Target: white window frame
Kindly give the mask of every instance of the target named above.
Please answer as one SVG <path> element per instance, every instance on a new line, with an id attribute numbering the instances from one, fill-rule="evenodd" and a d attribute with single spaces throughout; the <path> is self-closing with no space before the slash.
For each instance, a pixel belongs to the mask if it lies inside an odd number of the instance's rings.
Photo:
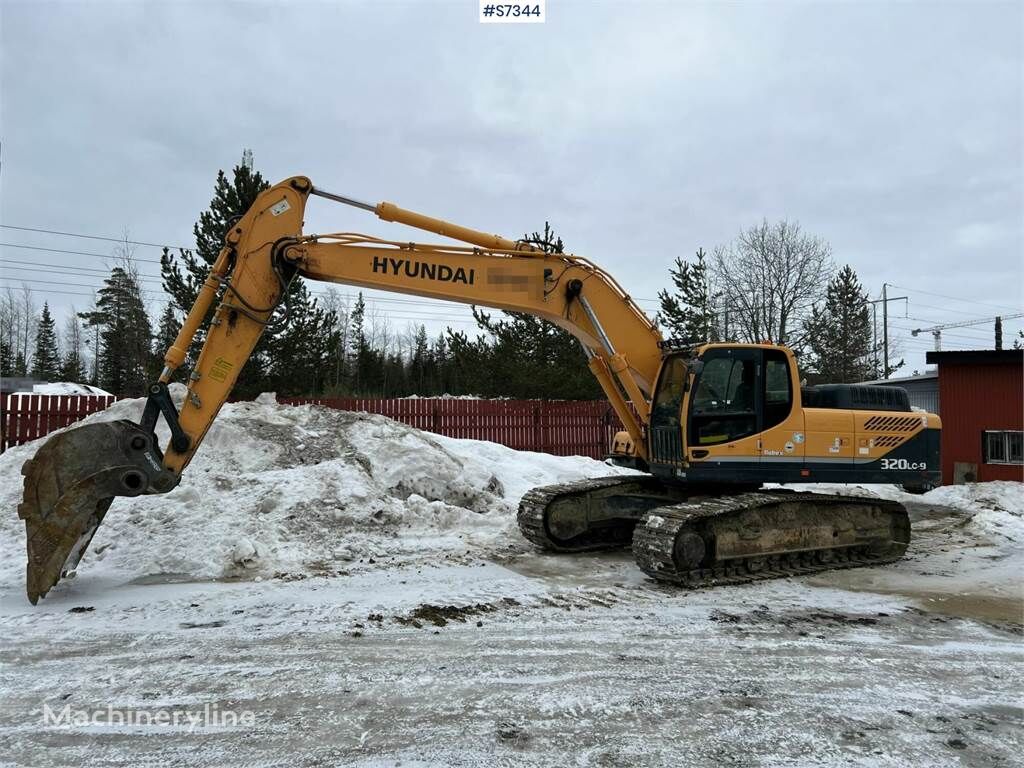
<path id="1" fill-rule="evenodd" d="M 1017 430 L 985 430 L 983 433 L 983 463 L 991 465 L 1010 465 L 1017 466 L 1024 465 L 1024 456 L 1013 460 L 1010 454 L 1011 435 L 1015 435 L 1020 436 L 1020 440 L 1024 445 L 1024 432 Z M 998 441 L 1001 439 L 1004 459 L 998 460 L 994 460 L 990 458 L 990 440 L 994 438 Z"/>

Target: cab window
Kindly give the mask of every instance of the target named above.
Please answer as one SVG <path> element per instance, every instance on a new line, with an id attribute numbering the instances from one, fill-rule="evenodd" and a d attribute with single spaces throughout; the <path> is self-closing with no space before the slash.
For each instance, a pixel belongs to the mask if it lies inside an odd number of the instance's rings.
<path id="1" fill-rule="evenodd" d="M 706 361 L 694 399 L 693 410 L 694 415 L 743 411 L 754 412 L 754 382 L 755 374 L 754 361 L 749 359 L 734 359 L 720 357 Z"/>
<path id="2" fill-rule="evenodd" d="M 708 352 L 703 359 L 703 368 L 690 406 L 690 444 L 695 447 L 724 443 L 755 433 L 757 422 L 757 362 L 753 353 L 726 350 Z"/>
<path id="3" fill-rule="evenodd" d="M 682 357 L 672 357 L 666 360 L 659 382 L 654 401 L 651 418 L 652 426 L 678 426 L 680 422 L 680 412 L 687 374 L 687 367 Z"/>
<path id="4" fill-rule="evenodd" d="M 787 356 L 779 350 L 765 350 L 765 364 L 764 421 L 762 429 L 768 429 L 781 423 L 790 415 L 793 399 L 792 386 Z"/>

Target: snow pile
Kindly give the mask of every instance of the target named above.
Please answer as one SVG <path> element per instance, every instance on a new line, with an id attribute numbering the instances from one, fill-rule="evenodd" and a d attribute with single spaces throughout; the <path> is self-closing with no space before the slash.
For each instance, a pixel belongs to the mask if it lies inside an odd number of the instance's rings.
<path id="1" fill-rule="evenodd" d="M 468 394 L 460 395 L 455 395 L 447 393 L 437 395 L 422 396 L 415 394 L 399 398 L 402 399 L 430 399 L 453 400 L 479 400 L 483 399 L 500 400 L 510 399 L 501 397 L 491 398 L 484 398 L 480 396 Z"/>
<path id="2" fill-rule="evenodd" d="M 385 565 L 393 558 L 427 562 L 472 555 L 523 543 L 515 527 L 515 509 L 521 495 L 531 487 L 582 478 L 628 472 L 588 458 L 519 452 L 491 443 L 438 437 L 376 415 L 342 412 L 314 406 L 280 406 L 269 395 L 253 403 L 226 404 L 178 487 L 169 494 L 115 500 L 78 570 L 129 579 L 155 577 L 196 580 L 318 574 Z M 41 440 L 0 454 L 0 503 L 7 512 L 0 517 L 0 584 L 20 586 L 24 577 L 24 527 L 15 512 L 22 490 L 21 464 L 35 452 Z M 123 400 L 85 422 L 140 418 L 144 400 Z M 178 384 L 171 393 L 180 402 L 184 389 Z"/>
<path id="3" fill-rule="evenodd" d="M 938 504 L 970 510 L 973 514 L 970 524 L 981 531 L 1000 535 L 1017 543 L 1024 544 L 1024 482 L 994 481 L 990 482 L 947 486 L 935 489 L 924 495 L 924 499 Z"/>
<path id="4" fill-rule="evenodd" d="M 32 392 L 18 392 L 13 394 L 24 395 L 90 395 L 109 396 L 112 394 L 95 386 L 86 384 L 69 382 L 54 382 L 52 383 L 39 384 L 33 385 Z"/>

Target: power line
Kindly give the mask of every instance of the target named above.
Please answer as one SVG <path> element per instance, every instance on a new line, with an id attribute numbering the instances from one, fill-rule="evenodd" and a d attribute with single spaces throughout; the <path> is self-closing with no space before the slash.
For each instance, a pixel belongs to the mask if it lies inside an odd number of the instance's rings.
<path id="1" fill-rule="evenodd" d="M 76 265 L 64 265 L 23 261 L 0 258 L 0 262 L 10 264 L 30 265 L 31 269 L 20 267 L 8 267 L 12 271 L 37 272 L 46 276 L 68 272 L 85 277 L 91 277 L 106 274 L 106 270 Z M 468 306 L 459 302 L 452 302 L 441 299 L 431 300 L 422 300 L 372 296 L 365 299 L 369 306 L 384 304 L 391 304 L 440 308 L 444 305 L 458 304 Z M 115 258 L 103 254 L 7 243 L 0 243 L 4 246 L 51 252 L 90 256 L 102 258 Z M 379 309 L 389 312 L 399 319 L 410 319 L 433 320 L 447 317 L 446 313 L 438 314 L 422 311 L 411 316 L 400 315 L 401 309 L 384 306 Z M 93 285 L 60 281 L 26 278 L 23 282 L 45 285 L 57 285 L 75 287 L 93 288 Z M 981 330 L 960 329 L 960 333 L 977 334 L 972 340 L 988 339 L 988 334 Z M 162 279 L 154 275 L 141 274 L 137 276 L 140 281 L 162 283 Z M 921 304 L 916 304 L 923 307 L 972 315 L 973 313 Z M 334 292 L 335 297 L 348 300 L 356 300 L 356 294 Z M 938 325 L 939 321 L 908 316 L 907 319 Z M 310 294 L 322 298 L 328 298 L 330 293 L 310 290 Z M 909 331 L 913 328 L 893 323 L 896 329 Z M 142 291 L 149 296 L 158 296 L 163 291 Z M 52 291 L 55 293 L 86 296 L 88 294 L 74 293 L 63 291 Z M 156 260 L 134 259 L 151 263 L 161 263 Z M 971 336 L 959 336 L 959 338 L 971 340 Z M 638 301 L 655 301 L 646 299 L 634 299 Z M 950 338 L 958 338 L 955 334 Z M 988 318 L 977 318 L 983 320 Z"/>
<path id="2" fill-rule="evenodd" d="M 76 276 L 98 278 L 109 275 L 109 271 L 103 270 L 94 270 L 87 268 L 74 268 L 42 269 L 41 265 L 31 267 L 9 266 L 4 267 L 4 271 L 30 272 L 45 275 Z M 135 276 L 138 280 L 161 283 L 161 278 L 139 273 Z M 31 264 L 31 262 L 19 262 L 11 260 L 0 259 L 0 263 L 9 264 L 13 263 L 24 264 Z"/>
<path id="3" fill-rule="evenodd" d="M 944 307 L 939 307 L 932 305 L 923 304 L 915 301 L 913 306 L 949 313 L 959 314 L 971 316 L 974 319 L 984 320 L 989 318 L 991 316 L 979 316 L 977 311 L 968 311 Z M 1009 314 L 1007 311 L 1002 314 Z M 985 307 L 989 305 L 981 305 Z"/>
<path id="4" fill-rule="evenodd" d="M 100 236 L 30 227 L 0 224 L 1 228 L 72 237 L 136 245 L 148 247 L 167 248 L 175 248 L 179 250 L 186 250 L 184 247 L 178 246 L 131 240 L 124 238 L 118 238 L 106 236 Z"/>
<path id="5" fill-rule="evenodd" d="M 107 270 L 76 265 L 62 265 L 50 263 L 32 262 L 0 258 L 0 263 L 27 265 L 52 268 L 56 270 L 76 272 L 84 272 L 106 274 Z M 8 243 L 0 243 L 1 246 L 68 254 L 92 256 L 107 259 L 115 257 L 102 254 Z M 394 298 L 375 298 L 371 301 L 404 304 L 415 304 L 423 306 L 437 306 L 436 302 L 443 302 L 447 300 L 439 299 L 430 301 Z M 138 279 L 162 283 L 162 277 L 143 273 L 138 275 Z M 160 260 L 142 259 L 133 256 L 132 260 L 159 264 Z M 346 298 L 355 299 L 355 294 L 336 294 Z M 633 299 L 638 302 L 654 302 L 649 299 Z M 10 266 L 10 270 L 25 271 L 31 271 Z M 44 274 L 51 274 L 49 270 L 34 270 Z M 319 293 L 311 290 L 315 295 L 326 296 L 326 293 Z M 374 290 L 387 291 L 382 287 Z M 460 303 L 462 302 L 445 302 L 448 303 Z"/>
<path id="6" fill-rule="evenodd" d="M 450 317 L 443 315 L 431 315 L 411 314 L 407 315 L 401 310 L 389 310 L 386 317 L 401 320 L 411 320 L 434 321 L 445 323 L 476 325 L 476 321 L 469 318 Z M 42 290 L 22 285 L 16 287 L 20 290 L 27 290 L 31 293 L 43 295 L 54 294 L 58 295 L 79 296 L 89 298 L 94 298 L 94 294 L 52 289 Z M 15 286 L 0 286 L 10 288 L 15 288 Z"/>
<path id="7" fill-rule="evenodd" d="M 93 285 L 88 283 L 75 283 L 63 281 L 45 280 L 30 278 L 25 278 L 20 281 L 44 285 L 60 285 L 90 288 L 94 290 L 101 290 L 98 288 L 93 288 Z M 155 291 L 139 288 L 140 292 L 147 294 L 157 293 L 159 291 Z"/>
<path id="8" fill-rule="evenodd" d="M 107 259 L 117 258 L 110 255 L 61 249 L 48 248 L 21 244 L 7 243 L 0 242 L 0 246 L 76 255 L 82 255 Z M 39 266 L 46 266 L 70 270 L 86 270 L 98 272 L 105 272 L 102 270 L 74 265 L 65 266 L 54 264 L 45 264 L 39 263 Z M 140 262 L 160 264 L 160 260 L 144 259 L 133 256 L 131 260 Z M 18 260 L 0 259 L 0 262 L 22 264 L 33 264 L 33 262 L 27 262 Z M 636 303 L 655 303 L 655 299 L 644 299 L 632 298 Z M 413 303 L 415 300 L 389 299 L 377 299 L 381 301 L 387 301 Z M 154 280 L 161 279 L 147 274 L 139 278 Z M 640 307 L 646 311 L 652 311 L 649 307 Z M 373 290 L 379 290 L 386 291 L 386 288 L 382 287 Z M 430 302 L 417 302 L 425 305 Z M 445 301 L 441 298 L 436 301 Z"/>
<path id="9" fill-rule="evenodd" d="M 975 342 L 984 341 L 992 341 L 994 344 L 994 333 L 980 337 L 963 335 L 959 333 L 948 333 L 943 330 L 942 337 L 943 339 L 950 338 Z"/>
<path id="10" fill-rule="evenodd" d="M 400 319 L 415 319 L 430 320 L 447 319 L 450 315 L 450 311 L 430 312 L 431 311 L 376 306 L 376 299 L 372 298 L 366 300 L 367 306 L 372 309 L 380 309 Z M 26 279 L 21 282 L 39 285 L 52 285 L 72 287 L 93 288 L 92 284 L 50 280 Z M 140 293 L 149 296 L 157 296 L 163 292 L 141 289 Z M 323 298 L 327 294 L 310 291 L 312 295 Z M 468 309 L 468 305 L 459 302 L 457 305 Z M 30 289 L 28 290 L 39 293 L 45 293 L 45 291 Z M 15 288 L 15 286 L 6 285 L 1 287 Z M 67 293 L 63 291 L 52 291 L 56 293 Z M 90 294 L 75 294 L 79 295 L 92 295 Z M 393 301 L 402 301 L 400 298 Z"/>
<path id="11" fill-rule="evenodd" d="M 0 228 L 45 234 L 141 246 L 182 250 L 192 250 L 179 245 L 133 240 L 122 237 L 103 236 L 60 230 L 5 224 L 0 224 Z M 948 295 L 894 284 L 889 285 L 908 291 L 965 303 L 991 307 L 1004 310 L 1008 309 L 1008 305 L 997 305 Z M 9 243 L 0 243 L 2 246 L 76 255 L 84 255 L 106 259 L 117 258 L 112 255 Z M 923 307 L 960 314 L 977 314 L 955 309 L 918 304 Z M 659 304 L 659 299 L 633 297 L 634 301 L 639 302 Z M 160 264 L 159 260 L 132 257 L 136 261 Z M 729 307 L 728 309 L 740 309 L 740 307 Z M 811 305 L 796 309 L 806 309 Z"/>
<path id="12" fill-rule="evenodd" d="M 42 294 L 56 294 L 63 295 L 80 296 L 90 298 L 94 298 L 94 293 L 87 293 L 73 292 L 58 290 L 46 290 L 46 291 L 30 288 L 24 285 L 16 286 L 20 290 L 26 290 L 31 293 Z M 14 286 L 0 286 L 1 287 L 10 288 L 14 288 Z"/>
<path id="13" fill-rule="evenodd" d="M 982 329 L 965 328 L 967 329 L 959 329 L 957 333 L 964 332 L 969 335 L 974 335 L 977 337 L 988 338 L 993 334 Z M 902 331 L 912 331 L 917 329 L 908 326 L 896 325 L 895 328 Z"/>
<path id="14" fill-rule="evenodd" d="M 86 288 L 92 289 L 94 293 L 100 290 L 99 288 L 94 288 L 91 284 L 67 282 L 63 281 L 50 281 L 27 278 L 21 280 L 21 285 L 18 286 L 4 285 L 0 287 L 10 288 L 23 287 L 25 283 L 44 285 L 56 285 Z M 145 296 L 153 297 L 161 295 L 163 291 L 155 291 L 139 288 L 139 293 Z M 45 293 L 45 291 L 34 291 L 40 293 Z M 53 292 L 58 293 L 58 291 Z"/>
<path id="15" fill-rule="evenodd" d="M 1009 308 L 1005 305 L 996 305 L 978 301 L 971 299 L 967 299 L 931 292 L 916 288 L 908 288 L 904 286 L 900 286 L 893 284 L 889 284 L 895 287 L 904 290 L 956 301 L 984 306 L 992 307 L 1006 311 Z M 1019 309 L 1019 306 L 1012 309 Z"/>
<path id="16" fill-rule="evenodd" d="M 106 259 L 115 259 L 119 257 L 113 255 L 62 249 L 49 248 L 29 245 L 0 242 L 0 246 L 39 251 L 96 257 Z M 160 260 L 147 259 L 131 256 L 129 260 L 150 263 L 161 264 Z"/>
<path id="17" fill-rule="evenodd" d="M 137 241 L 107 236 L 100 236 L 30 227 L 0 224 L 1 228 L 90 239 L 120 243 L 125 243 L 144 246 L 182 250 L 194 250 L 179 246 L 162 245 L 143 241 Z M 24 244 L 8 243 L 0 242 L 0 246 L 75 255 L 82 255 L 106 259 L 117 258 L 115 255 L 64 249 L 49 248 Z M 635 302 L 656 304 L 660 306 L 660 298 L 648 298 L 630 297 Z M 132 261 L 160 264 L 161 260 L 147 259 L 132 256 Z M 795 309 L 803 309 L 807 307 L 799 307 Z"/>
<path id="18" fill-rule="evenodd" d="M 0 263 L 27 265 L 36 268 L 36 267 L 53 268 L 65 271 L 69 270 L 74 271 L 83 271 L 94 272 L 106 275 L 110 274 L 110 269 L 95 267 L 91 267 L 76 265 L 68 265 L 56 264 L 45 262 L 39 262 L 0 258 Z M 155 275 L 145 274 L 144 277 L 158 277 Z"/>

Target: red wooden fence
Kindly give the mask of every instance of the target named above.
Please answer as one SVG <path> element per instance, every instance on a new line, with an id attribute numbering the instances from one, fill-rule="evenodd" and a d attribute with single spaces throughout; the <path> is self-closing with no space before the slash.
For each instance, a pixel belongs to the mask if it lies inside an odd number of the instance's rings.
<path id="1" fill-rule="evenodd" d="M 417 428 L 446 436 L 493 441 L 520 450 L 529 450 L 561 455 L 583 455 L 599 458 L 606 453 L 614 433 L 623 428 L 607 401 L 474 400 L 431 398 L 408 399 L 312 398 L 281 398 L 278 402 L 291 405 L 313 404 L 343 410 L 380 414 Z M 108 396 L 0 395 L 0 450 L 35 439 L 107 407 L 117 398 Z"/>
<path id="2" fill-rule="evenodd" d="M 0 452 L 12 446 L 31 441 L 79 420 L 92 413 L 103 410 L 119 398 L 112 396 L 82 395 L 47 395 L 3 394 L 0 398 Z"/>

